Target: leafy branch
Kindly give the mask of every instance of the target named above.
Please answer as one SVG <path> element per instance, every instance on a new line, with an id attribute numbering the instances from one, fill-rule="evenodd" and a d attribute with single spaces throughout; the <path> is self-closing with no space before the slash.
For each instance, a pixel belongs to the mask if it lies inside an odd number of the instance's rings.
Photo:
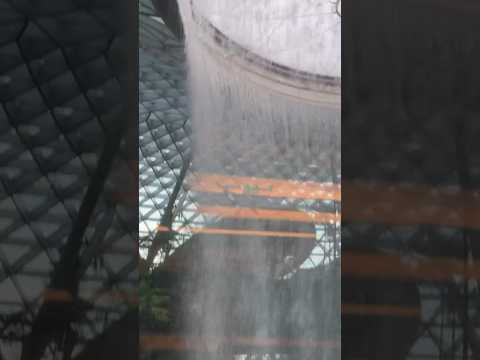
<path id="1" fill-rule="evenodd" d="M 170 322 L 168 307 L 170 300 L 170 298 L 166 291 L 166 290 L 154 287 L 150 278 L 147 276 L 141 280 L 139 288 L 139 306 L 140 316 L 147 326 L 150 325 L 164 324 Z"/>

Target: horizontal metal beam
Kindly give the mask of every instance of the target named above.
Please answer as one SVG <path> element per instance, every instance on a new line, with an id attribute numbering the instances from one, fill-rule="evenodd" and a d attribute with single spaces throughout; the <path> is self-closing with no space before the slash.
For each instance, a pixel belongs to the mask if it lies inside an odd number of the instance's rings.
<path id="1" fill-rule="evenodd" d="M 214 216 L 218 216 L 223 218 L 238 219 L 257 219 L 280 220 L 295 222 L 312 223 L 320 224 L 321 223 L 335 223 L 340 222 L 341 218 L 340 214 L 312 211 L 301 211 L 279 210 L 255 208 L 218 206 L 206 206 L 200 205 L 197 210 L 200 214 Z"/>
<path id="2" fill-rule="evenodd" d="M 375 182 L 343 182 L 342 187 L 342 197 L 347 200 L 342 204 L 343 220 L 349 222 L 363 222 L 393 225 L 438 225 L 476 229 L 480 229 L 480 189 L 465 191 L 458 188 L 410 184 L 385 183 Z"/>
<path id="3" fill-rule="evenodd" d="M 342 253 L 342 276 L 354 278 L 395 279 L 409 281 L 416 281 L 420 280 L 433 281 L 452 281 L 455 277 L 459 277 L 463 279 L 480 279 L 480 261 L 474 261 L 467 264 L 464 259 L 444 257 L 436 257 L 412 259 L 409 261 L 404 257 L 400 255 L 374 254 L 360 254 L 345 252 Z"/>
<path id="4" fill-rule="evenodd" d="M 238 336 L 228 337 L 204 336 L 200 337 L 150 334 L 140 336 L 140 348 L 144 351 L 163 351 L 168 350 L 185 351 L 216 352 L 219 346 L 228 346 L 244 348 L 273 349 L 271 348 L 288 350 L 289 349 L 338 349 L 340 345 L 340 341 L 330 340 L 320 340 L 272 338 L 252 337 L 242 337 Z"/>
<path id="5" fill-rule="evenodd" d="M 229 176 L 218 174 L 196 173 L 187 180 L 187 185 L 191 190 L 196 192 L 219 193 L 227 193 L 231 194 L 275 198 L 285 198 L 322 200 L 341 201 L 341 190 L 340 185 L 314 182 L 304 182 L 292 180 L 286 180 L 266 178 Z"/>

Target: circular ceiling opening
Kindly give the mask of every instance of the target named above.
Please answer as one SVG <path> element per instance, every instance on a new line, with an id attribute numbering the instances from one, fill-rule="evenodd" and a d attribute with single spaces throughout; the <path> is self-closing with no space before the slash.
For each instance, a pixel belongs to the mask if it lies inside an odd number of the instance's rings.
<path id="1" fill-rule="evenodd" d="M 295 70 L 329 77 L 340 78 L 341 74 L 341 35 L 340 0 L 306 0 L 302 1 L 280 0 L 192 0 L 194 11 L 208 21 L 228 38 L 248 50 L 270 61 Z"/>

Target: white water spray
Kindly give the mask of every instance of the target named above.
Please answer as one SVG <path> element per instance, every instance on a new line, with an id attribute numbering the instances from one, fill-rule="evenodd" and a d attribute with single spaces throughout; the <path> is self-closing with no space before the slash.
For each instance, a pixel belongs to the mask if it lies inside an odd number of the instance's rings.
<path id="1" fill-rule="evenodd" d="M 181 0 L 180 5 L 185 31 L 191 95 L 194 152 L 193 173 L 267 179 L 280 179 L 295 186 L 299 194 L 306 181 L 327 184 L 338 183 L 340 174 L 340 103 L 339 99 L 340 47 L 339 30 L 334 23 L 340 18 L 323 16 L 329 0 L 316 1 L 300 6 L 300 1 L 273 1 L 247 1 L 241 6 L 225 0 Z M 289 221 L 260 221 L 249 219 L 222 220 L 207 218 L 207 224 L 231 231 L 220 235 L 202 235 L 194 238 L 196 263 L 191 265 L 192 280 L 186 305 L 186 319 L 188 331 L 204 348 L 198 359 L 238 359 L 255 354 L 255 359 L 331 359 L 339 357 L 339 268 L 338 261 L 323 265 L 318 262 L 309 270 L 298 270 L 301 265 L 311 259 L 309 252 L 318 251 L 319 226 Z M 254 196 L 203 195 L 198 200 L 213 205 L 285 211 L 317 211 L 322 202 L 317 200 L 305 201 L 292 200 L 288 195 L 281 199 L 269 200 Z M 215 27 L 237 44 L 218 40 Z M 271 19 L 283 17 L 285 22 L 275 28 Z M 258 62 L 249 55 L 249 51 L 268 61 Z M 312 32 L 316 29 L 322 33 L 317 42 Z M 211 26 L 207 27 L 199 18 L 207 19 Z M 251 232 L 240 236 L 237 232 L 247 230 Z M 268 42 L 263 35 L 269 29 Z M 237 45 L 247 50 L 239 53 Z M 324 232 L 320 235 L 327 237 L 334 235 Z M 313 20 L 299 23 L 310 16 Z M 278 62 L 279 67 L 272 66 L 272 62 Z M 280 75 L 276 68 L 286 71 Z M 231 259 L 240 259 L 240 265 Z"/>

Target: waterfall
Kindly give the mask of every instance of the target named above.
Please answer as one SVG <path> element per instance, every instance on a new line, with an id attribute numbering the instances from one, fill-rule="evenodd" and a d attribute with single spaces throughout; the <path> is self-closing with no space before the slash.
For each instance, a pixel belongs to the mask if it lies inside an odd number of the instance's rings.
<path id="1" fill-rule="evenodd" d="M 180 0 L 180 6 L 186 37 L 193 134 L 193 162 L 190 179 L 193 195 L 204 220 L 203 227 L 191 237 L 194 259 L 189 265 L 189 281 L 185 288 L 184 323 L 192 346 L 200 350 L 191 355 L 193 359 L 339 359 L 340 315 L 339 242 L 338 197 L 336 193 L 340 179 L 340 111 L 339 88 L 339 44 L 334 44 L 335 35 L 324 34 L 319 44 L 310 44 L 306 55 L 298 51 L 289 57 L 275 57 L 279 64 L 264 60 L 278 52 L 279 37 L 271 36 L 272 45 L 242 51 L 246 43 L 265 30 L 266 12 L 254 12 L 257 23 L 247 22 L 247 16 L 233 6 L 228 16 L 237 19 L 231 24 L 245 29 L 244 39 L 240 28 L 233 32 L 223 25 L 224 33 L 219 33 L 215 26 L 215 16 L 228 10 L 219 5 L 222 1 Z M 294 8 L 298 12 L 309 10 L 305 15 L 321 14 L 324 9 L 313 1 L 310 9 Z M 291 46 L 296 40 L 283 29 L 280 36 L 288 38 L 284 45 Z M 326 32 L 331 24 L 311 23 Z M 304 30 L 303 36 L 312 37 L 313 28 Z M 273 1 L 256 1 L 266 7 L 273 5 Z M 320 52 L 328 61 L 313 58 Z M 235 41 L 229 41 L 227 34 L 234 34 Z M 320 219 L 327 212 L 330 220 Z M 311 57 L 302 63 L 301 56 Z M 329 69 L 319 76 L 320 69 Z M 251 26 L 258 23 L 257 32 Z"/>

